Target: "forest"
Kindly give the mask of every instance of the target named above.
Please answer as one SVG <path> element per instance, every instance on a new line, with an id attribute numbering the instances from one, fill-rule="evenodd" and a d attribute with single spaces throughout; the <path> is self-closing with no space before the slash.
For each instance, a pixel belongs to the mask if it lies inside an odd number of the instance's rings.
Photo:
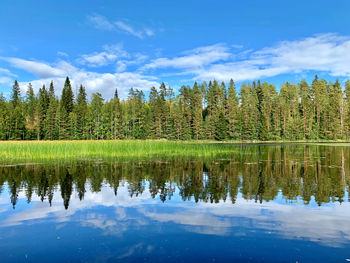
<path id="1" fill-rule="evenodd" d="M 346 82 L 344 88 L 338 80 L 333 82 L 321 79 L 316 75 L 311 84 L 304 80 L 296 84 L 286 82 L 277 90 L 275 85 L 259 81 L 241 85 L 238 91 L 233 80 L 227 84 L 214 81 L 199 83 L 195 82 L 193 86 L 184 86 L 175 94 L 171 88 L 162 83 L 159 88 L 151 87 L 147 100 L 142 90 L 130 89 L 126 100 L 120 100 L 117 89 L 113 98 L 106 101 L 100 93 L 94 93 L 88 99 L 85 87 L 81 85 L 77 93 L 73 93 L 69 77 L 66 78 L 62 93 L 58 98 L 53 81 L 48 88 L 43 85 L 36 95 L 30 83 L 25 94 L 21 94 L 19 83 L 15 80 L 11 96 L 7 99 L 0 94 L 0 140 L 76 140 L 151 139 L 186 140 L 258 140 L 262 141 L 275 140 L 347 140 L 350 136 L 350 81 Z"/>

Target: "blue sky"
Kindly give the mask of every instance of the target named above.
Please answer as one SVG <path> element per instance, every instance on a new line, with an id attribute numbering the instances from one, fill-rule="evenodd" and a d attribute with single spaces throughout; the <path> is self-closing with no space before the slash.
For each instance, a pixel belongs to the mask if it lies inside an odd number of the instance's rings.
<path id="1" fill-rule="evenodd" d="M 329 80 L 340 79 L 343 83 L 350 75 L 350 33 L 349 20 L 350 0 L 338 1 L 254 1 L 250 0 L 240 1 L 192 1 L 160 1 L 115 1 L 110 0 L 96 1 L 60 1 L 26 0 L 10 1 L 1 1 L 0 16 L 0 92 L 8 94 L 15 79 L 19 80 L 24 91 L 30 81 L 36 90 L 41 86 L 53 80 L 58 94 L 62 88 L 65 76 L 70 76 L 74 89 L 81 83 L 86 86 L 88 93 L 99 92 L 106 98 L 110 98 L 116 87 L 124 98 L 129 88 L 133 87 L 147 91 L 152 85 L 157 86 L 163 81 L 175 89 L 194 82 L 214 79 L 227 82 L 231 77 L 239 84 L 259 79 L 271 82 L 278 86 L 284 81 L 297 82 L 304 78 L 310 82 L 316 73 Z"/>

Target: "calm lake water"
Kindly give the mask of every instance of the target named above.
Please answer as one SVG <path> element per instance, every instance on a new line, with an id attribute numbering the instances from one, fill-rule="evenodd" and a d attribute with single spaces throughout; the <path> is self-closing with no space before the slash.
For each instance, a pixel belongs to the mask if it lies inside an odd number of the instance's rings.
<path id="1" fill-rule="evenodd" d="M 211 262 L 350 262 L 350 206 L 348 193 L 350 180 L 350 147 L 338 146 L 286 145 L 248 145 L 239 147 L 240 151 L 230 155 L 203 159 L 135 160 L 109 162 L 99 161 L 72 161 L 65 164 L 24 164 L 0 166 L 0 262 Z"/>

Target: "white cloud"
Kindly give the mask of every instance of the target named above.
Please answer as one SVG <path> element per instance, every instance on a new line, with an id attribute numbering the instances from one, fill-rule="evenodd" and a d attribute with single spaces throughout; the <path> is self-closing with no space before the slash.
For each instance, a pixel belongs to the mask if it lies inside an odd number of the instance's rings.
<path id="1" fill-rule="evenodd" d="M 350 37 L 346 36 L 341 36 L 329 33 L 325 34 L 315 35 L 311 37 L 293 41 L 283 41 L 273 46 L 254 51 L 250 50 L 242 50 L 242 46 L 232 45 L 229 47 L 223 44 L 219 44 L 200 48 L 186 52 L 177 57 L 169 58 L 164 57 L 153 60 L 142 68 L 143 70 L 152 69 L 162 69 L 171 68 L 178 71 L 169 73 L 175 75 L 192 75 L 194 80 L 207 80 L 214 79 L 226 81 L 232 78 L 237 81 L 253 80 L 258 78 L 271 77 L 281 74 L 300 74 L 309 71 L 314 71 L 323 72 L 335 76 L 350 76 Z"/>
<path id="2" fill-rule="evenodd" d="M 153 36 L 155 34 L 153 30 L 148 28 L 147 27 L 144 31 L 147 36 Z"/>
<path id="3" fill-rule="evenodd" d="M 122 21 L 116 21 L 115 24 L 119 29 L 128 33 L 132 35 L 141 39 L 144 37 L 144 32 L 142 31 L 138 31 L 136 30 L 131 26 L 127 24 Z"/>
<path id="4" fill-rule="evenodd" d="M 4 61 L 14 68 L 22 69 L 35 75 L 37 79 L 31 81 L 36 90 L 44 84 L 48 85 L 53 80 L 59 96 L 66 76 L 71 78 L 74 91 L 81 84 L 87 87 L 88 94 L 99 91 L 106 98 L 112 98 L 115 88 L 119 90 L 121 97 L 126 97 L 128 90 L 132 87 L 146 91 L 152 86 L 158 86 L 157 77 L 164 76 L 171 77 L 178 76 L 179 82 L 190 79 L 203 81 L 214 79 L 226 81 L 232 78 L 236 81 L 243 81 L 276 76 L 280 74 L 295 74 L 304 75 L 310 71 L 314 71 L 340 77 L 350 77 L 350 36 L 341 36 L 334 34 L 322 34 L 295 41 L 284 41 L 272 46 L 253 51 L 232 45 L 220 44 L 201 47 L 183 52 L 174 57 L 162 57 L 149 61 L 147 56 L 139 53 L 128 53 L 121 44 L 104 46 L 102 51 L 85 54 L 75 61 L 85 66 L 92 67 L 97 67 L 110 65 L 113 70 L 109 72 L 95 72 L 90 69 L 80 68 L 63 60 L 53 63 L 48 63 L 11 57 L 0 57 L 0 60 Z M 0 68 L 0 83 L 7 85 L 12 85 L 14 76 L 12 69 Z M 25 89 L 28 82 L 23 82 L 21 86 Z M 128 68 L 132 64 L 134 68 L 131 72 Z"/>
<path id="5" fill-rule="evenodd" d="M 95 67 L 104 66 L 108 65 L 114 62 L 118 59 L 124 58 L 128 58 L 131 56 L 123 49 L 122 45 L 118 44 L 120 45 L 107 45 L 103 47 L 104 51 L 100 52 L 94 52 L 90 54 L 85 54 L 78 60 L 81 64 L 85 64 L 91 67 Z"/>
<path id="6" fill-rule="evenodd" d="M 108 99 L 113 97 L 115 89 L 118 89 L 118 92 L 121 98 L 126 98 L 130 88 L 136 88 L 145 91 L 149 90 L 153 86 L 159 86 L 159 84 L 155 78 L 140 74 L 131 72 L 109 73 L 101 73 L 85 71 L 77 71 L 70 75 L 69 75 L 74 93 L 76 92 L 81 84 L 86 87 L 87 92 L 89 96 L 95 92 L 101 93 L 104 98 Z M 52 80 L 54 84 L 57 96 L 60 96 L 65 81 L 65 77 L 57 77 L 55 78 L 45 78 L 31 81 L 33 87 L 36 92 L 44 84 L 48 86 Z M 28 82 L 19 82 L 20 86 L 24 91 L 27 88 Z"/>
<path id="7" fill-rule="evenodd" d="M 4 84 L 9 86 L 13 84 L 13 80 L 11 78 L 7 77 L 0 77 L 0 84 Z"/>
<path id="8" fill-rule="evenodd" d="M 120 20 L 116 21 L 110 21 L 105 17 L 101 15 L 97 14 L 92 15 L 87 17 L 88 22 L 94 26 L 95 28 L 108 31 L 119 30 L 134 36 L 138 38 L 142 39 L 146 36 L 152 36 L 155 34 L 153 30 L 149 28 L 137 29 L 136 29 L 131 25 L 125 22 Z"/>
<path id="9" fill-rule="evenodd" d="M 14 213 L 7 213 L 5 207 L 9 207 L 10 196 L 4 192 L 0 199 L 1 208 L 0 226 L 9 226 L 39 223 L 49 218 L 57 222 L 65 222 L 70 220 L 81 211 L 79 219 L 82 226 L 102 229 L 105 234 L 120 234 L 128 229 L 143 225 L 157 225 L 155 221 L 162 223 L 170 222 L 182 227 L 186 231 L 213 235 L 224 235 L 231 234 L 233 230 L 239 230 L 243 234 L 249 233 L 253 230 L 260 229 L 268 233 L 273 233 L 286 239 L 297 240 L 304 239 L 330 247 L 339 247 L 350 243 L 350 226 L 347 222 L 350 215 L 350 203 L 331 203 L 320 206 L 297 204 L 284 204 L 273 201 L 260 204 L 252 200 L 245 200 L 239 195 L 234 205 L 229 201 L 216 203 L 167 201 L 166 206 L 160 204 L 159 199 L 152 199 L 148 189 L 141 195 L 130 197 L 127 183 L 119 185 L 117 197 L 112 188 L 106 185 L 98 192 L 87 191 L 82 201 L 78 200 L 76 190 L 72 194 L 68 210 L 64 209 L 62 197 L 59 190 L 55 191 L 51 208 L 46 200 L 43 204 L 39 197 L 33 194 L 32 205 Z M 102 207 L 115 209 L 115 213 L 95 213 L 93 207 Z M 26 199 L 25 191 L 20 191 L 19 199 Z M 86 189 L 91 188 L 87 184 Z"/>
<path id="10" fill-rule="evenodd" d="M 2 75 L 3 74 L 8 76 L 17 77 L 17 75 L 12 73 L 10 70 L 3 68 L 0 67 L 0 74 Z"/>
<path id="11" fill-rule="evenodd" d="M 59 62 L 56 66 L 52 66 L 46 63 L 29 60 L 19 59 L 21 58 L 7 57 L 0 57 L 0 59 L 6 61 L 12 65 L 10 66 L 17 68 L 22 69 L 35 75 L 40 78 L 56 77 L 70 74 L 74 67 L 70 65 L 66 62 Z"/>
<path id="12" fill-rule="evenodd" d="M 192 72 L 196 75 L 195 79 L 210 79 L 214 78 L 222 80 L 233 78 L 238 81 L 249 80 L 266 77 L 276 76 L 280 74 L 298 74 L 309 71 L 313 71 L 324 72 L 333 76 L 350 76 L 350 37 L 345 37 L 334 34 L 322 34 L 300 40 L 292 41 L 284 41 L 274 46 L 265 48 L 248 54 L 242 61 L 225 63 L 220 65 L 212 65 L 204 70 L 195 70 Z"/>
<path id="13" fill-rule="evenodd" d="M 186 52 L 181 56 L 170 59 L 168 58 L 160 58 L 156 59 L 145 65 L 142 69 L 145 70 L 149 69 L 166 68 L 188 69 L 197 68 L 201 68 L 203 67 L 219 61 L 224 61 L 228 59 L 231 55 L 226 45 L 220 44 L 215 45 L 200 47 Z"/>
<path id="14" fill-rule="evenodd" d="M 36 93 L 41 88 L 44 83 L 47 87 L 53 80 L 57 96 L 60 96 L 62 88 L 63 88 L 66 76 L 70 78 L 73 90 L 75 92 L 81 84 L 85 86 L 89 96 L 94 92 L 99 92 L 107 99 L 113 97 L 115 89 L 117 88 L 121 98 L 126 98 L 130 88 L 134 88 L 145 91 L 149 90 L 153 86 L 160 86 L 155 77 L 154 77 L 134 72 L 121 72 L 125 70 L 127 64 L 137 63 L 135 61 L 142 60 L 145 58 L 141 55 L 136 53 L 134 61 L 123 61 L 117 67 L 120 72 L 111 73 L 103 73 L 88 71 L 84 69 L 76 67 L 67 62 L 62 60 L 53 65 L 49 65 L 48 63 L 26 60 L 17 58 L 0 58 L 5 61 L 9 62 L 12 67 L 26 70 L 28 72 L 32 73 L 38 77 L 38 79 L 22 82 L 19 83 L 22 90 L 26 91 L 26 90 L 30 81 Z M 105 51 L 107 55 L 101 57 L 106 60 L 115 60 L 114 56 L 129 57 L 128 53 L 114 46 L 105 46 Z M 102 63 L 104 60 L 99 60 L 97 55 L 95 56 L 85 57 L 86 61 L 95 62 L 95 64 Z M 0 82 L 10 86 L 13 80 L 8 77 L 0 77 Z"/>
<path id="15" fill-rule="evenodd" d="M 66 57 L 70 56 L 66 53 L 61 51 L 58 51 L 57 54 L 59 56 Z"/>
<path id="16" fill-rule="evenodd" d="M 111 31 L 115 29 L 115 25 L 114 27 L 113 23 L 109 22 L 105 17 L 98 14 L 95 14 L 87 17 L 89 23 L 90 23 L 98 29 L 106 30 Z"/>

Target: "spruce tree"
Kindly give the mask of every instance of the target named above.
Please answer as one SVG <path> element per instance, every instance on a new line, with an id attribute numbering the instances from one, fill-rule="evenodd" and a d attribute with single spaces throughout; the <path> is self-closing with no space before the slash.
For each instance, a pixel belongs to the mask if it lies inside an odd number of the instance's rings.
<path id="1" fill-rule="evenodd" d="M 80 85 L 79 90 L 77 97 L 77 101 L 75 110 L 77 126 L 76 129 L 76 136 L 74 136 L 78 139 L 85 139 L 87 138 L 86 131 L 86 127 L 87 107 L 87 96 L 85 88 L 83 85 Z"/>
<path id="2" fill-rule="evenodd" d="M 228 91 L 227 106 L 227 118 L 228 122 L 227 126 L 228 132 L 230 139 L 238 139 L 239 137 L 239 129 L 240 131 L 239 122 L 239 103 L 236 91 L 236 88 L 233 80 L 231 78 L 229 85 Z"/>
<path id="3" fill-rule="evenodd" d="M 26 122 L 25 126 L 27 130 L 27 139 L 34 139 L 35 137 L 36 126 L 40 124 L 37 122 L 36 113 L 36 105 L 37 103 L 33 88 L 31 84 L 29 82 L 28 87 L 26 93 L 25 106 L 26 104 L 25 118 Z"/>
<path id="4" fill-rule="evenodd" d="M 202 113 L 202 96 L 201 91 L 197 83 L 198 82 L 195 82 L 191 94 L 190 102 L 191 108 L 191 115 L 192 121 L 191 119 L 192 131 L 192 138 L 197 140 L 201 138 L 202 136 L 202 122 L 203 118 Z"/>
<path id="5" fill-rule="evenodd" d="M 65 81 L 64 87 L 62 91 L 61 102 L 61 107 L 63 107 L 67 114 L 71 113 L 73 111 L 74 103 L 74 96 L 72 90 L 71 84 L 69 78 L 67 77 Z"/>
<path id="6" fill-rule="evenodd" d="M 344 127 L 346 138 L 349 139 L 350 137 L 350 81 L 348 81 L 345 83 L 345 87 L 344 110 Z"/>

